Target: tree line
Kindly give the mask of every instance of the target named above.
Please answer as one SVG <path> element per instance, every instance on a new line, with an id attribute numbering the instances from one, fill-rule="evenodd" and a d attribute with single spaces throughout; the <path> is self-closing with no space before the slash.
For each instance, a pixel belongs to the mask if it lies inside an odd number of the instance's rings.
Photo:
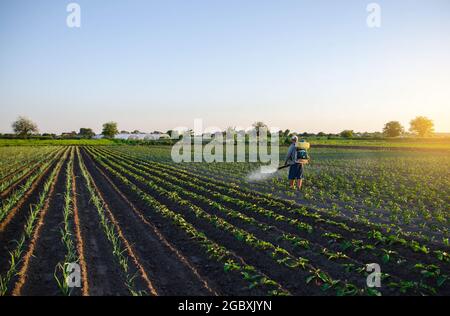
<path id="1" fill-rule="evenodd" d="M 11 126 L 15 135 L 22 138 L 31 137 L 29 136 L 35 135 L 39 132 L 37 124 L 28 118 L 23 116 L 19 116 L 16 121 L 13 122 Z M 78 133 L 75 131 L 62 133 L 60 136 L 62 138 L 73 138 L 92 139 L 96 134 L 92 128 L 80 128 Z M 116 122 L 108 122 L 103 124 L 102 135 L 106 138 L 114 138 L 115 135 L 119 134 L 118 126 Z M 53 138 L 57 138 L 57 134 L 44 133 L 38 136 Z M 134 130 L 131 134 L 137 134 L 142 133 L 138 130 Z M 131 132 L 125 131 L 120 131 L 120 133 L 129 133 Z"/>
<path id="2" fill-rule="evenodd" d="M 434 131 L 434 122 L 425 116 L 419 116 L 410 121 L 410 126 L 409 131 L 414 135 L 421 137 L 429 137 L 433 135 Z M 20 116 L 17 120 L 12 123 L 12 128 L 16 136 L 25 138 L 37 133 L 38 133 L 38 128 L 36 123 L 26 117 Z M 335 137 L 352 138 L 356 136 L 356 133 L 352 130 L 345 130 L 337 134 L 328 134 L 320 132 L 316 134 L 304 133 L 296 133 L 287 129 L 283 131 L 279 131 L 280 138 L 287 139 L 294 135 L 305 137 L 315 136 L 318 137 Z M 398 137 L 406 134 L 405 129 L 399 121 L 390 121 L 384 125 L 381 136 L 388 137 Z M 81 138 L 88 139 L 92 138 L 96 135 L 92 128 L 81 128 L 77 134 L 75 131 L 61 134 L 61 138 Z M 114 138 L 119 132 L 117 122 L 108 122 L 103 124 L 102 135 L 106 138 Z M 268 130 L 268 126 L 264 123 L 259 121 L 254 123 L 253 126 L 258 135 L 260 130 L 264 129 Z M 42 136 L 56 137 L 56 135 L 50 134 L 42 134 Z M 131 133 L 136 134 L 140 133 L 137 129 Z M 120 131 L 120 133 L 130 133 L 126 131 Z M 230 126 L 227 131 L 234 129 Z M 171 134 L 172 130 L 166 133 Z M 366 136 L 370 137 L 371 133 Z"/>

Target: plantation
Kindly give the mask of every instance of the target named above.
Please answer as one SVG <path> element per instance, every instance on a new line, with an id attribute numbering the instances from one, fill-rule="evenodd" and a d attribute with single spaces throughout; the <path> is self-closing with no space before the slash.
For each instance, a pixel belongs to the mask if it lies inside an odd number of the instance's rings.
<path id="1" fill-rule="evenodd" d="M 419 153 L 404 151 L 315 148 L 311 150 L 312 161 L 306 168 L 305 186 L 300 192 L 288 188 L 285 171 L 255 180 L 250 176 L 259 166 L 255 163 L 173 163 L 170 146 L 112 146 L 88 143 L 74 146 L 0 146 L 0 295 L 327 295 L 450 295 L 449 234 L 450 177 L 450 152 L 444 151 Z M 366 264 L 379 263 L 381 270 L 381 287 L 368 287 Z M 67 278 L 72 262 L 80 266 L 81 287 L 71 287 Z"/>
<path id="2" fill-rule="evenodd" d="M 314 137 L 308 140 L 314 145 L 323 146 L 333 146 L 360 147 L 371 148 L 380 147 L 386 149 L 414 149 L 422 151 L 424 150 L 439 151 L 450 151 L 450 137 L 422 138 L 387 138 L 383 139 L 359 138 L 348 139 L 342 138 L 332 138 L 330 139 L 326 138 Z"/>

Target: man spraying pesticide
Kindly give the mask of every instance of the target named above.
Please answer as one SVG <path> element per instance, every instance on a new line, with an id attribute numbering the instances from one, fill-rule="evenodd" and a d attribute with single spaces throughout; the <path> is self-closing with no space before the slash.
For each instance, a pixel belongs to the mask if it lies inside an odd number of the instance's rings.
<path id="1" fill-rule="evenodd" d="M 304 165 L 309 162 L 309 156 L 306 150 L 310 148 L 310 144 L 302 139 L 299 143 L 297 136 L 292 136 L 291 141 L 286 158 L 285 165 L 278 168 L 278 170 L 289 167 L 288 178 L 290 182 L 290 187 L 294 189 L 298 187 L 299 191 L 302 187 L 302 184 L 304 176 Z"/>

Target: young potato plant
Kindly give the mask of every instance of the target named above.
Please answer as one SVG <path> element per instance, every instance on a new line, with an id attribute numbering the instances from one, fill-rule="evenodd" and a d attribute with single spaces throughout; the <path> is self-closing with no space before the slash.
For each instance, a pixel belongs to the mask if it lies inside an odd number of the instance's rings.
<path id="1" fill-rule="evenodd" d="M 0 276 L 0 295 L 3 296 L 7 294 L 10 289 L 9 286 L 12 280 L 17 274 L 19 270 L 23 253 L 35 230 L 37 219 L 48 201 L 50 197 L 50 191 L 60 172 L 63 162 L 67 156 L 67 150 L 65 152 L 58 162 L 54 169 L 53 169 L 40 194 L 39 197 L 38 203 L 32 206 L 26 220 L 22 234 L 20 238 L 16 243 L 15 249 L 9 253 L 10 255 L 9 266 L 6 272 Z"/>

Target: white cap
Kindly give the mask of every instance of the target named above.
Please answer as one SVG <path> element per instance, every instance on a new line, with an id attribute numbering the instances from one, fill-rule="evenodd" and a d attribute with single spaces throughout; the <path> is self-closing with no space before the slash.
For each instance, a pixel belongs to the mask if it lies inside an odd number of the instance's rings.
<path id="1" fill-rule="evenodd" d="M 298 137 L 294 135 L 291 137 L 292 142 L 293 141 L 298 141 Z"/>

